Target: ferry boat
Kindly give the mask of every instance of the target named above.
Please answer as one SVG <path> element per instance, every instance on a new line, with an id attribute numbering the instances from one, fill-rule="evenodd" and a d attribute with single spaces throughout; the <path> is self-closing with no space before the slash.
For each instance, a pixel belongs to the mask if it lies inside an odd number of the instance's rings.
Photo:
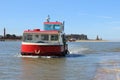
<path id="1" fill-rule="evenodd" d="M 68 45 L 66 43 L 64 29 L 64 21 L 63 23 L 61 22 L 55 21 L 57 22 L 50 22 L 50 18 L 49 15 L 46 22 L 44 22 L 44 30 L 37 29 L 29 30 L 29 29 L 24 31 L 23 36 L 23 38 L 21 48 L 21 55 L 26 56 L 64 56 L 68 54 Z"/>

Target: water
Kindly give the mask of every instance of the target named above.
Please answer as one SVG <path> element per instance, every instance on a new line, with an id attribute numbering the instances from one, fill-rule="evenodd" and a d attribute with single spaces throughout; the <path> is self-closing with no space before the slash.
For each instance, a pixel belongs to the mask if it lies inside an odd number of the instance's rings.
<path id="1" fill-rule="evenodd" d="M 120 42 L 74 42 L 68 43 L 69 47 L 70 54 L 65 57 L 59 58 L 48 58 L 28 57 L 22 57 L 20 54 L 20 50 L 21 42 L 17 41 L 15 42 L 9 41 L 7 42 L 0 42 L 0 80 L 120 80 Z"/>

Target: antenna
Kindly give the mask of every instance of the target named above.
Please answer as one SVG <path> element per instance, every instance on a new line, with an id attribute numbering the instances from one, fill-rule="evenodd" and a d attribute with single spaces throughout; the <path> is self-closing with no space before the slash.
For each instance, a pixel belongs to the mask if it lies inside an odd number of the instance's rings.
<path id="1" fill-rule="evenodd" d="M 49 14 L 46 20 L 47 20 L 48 23 L 50 21 L 50 17 Z"/>
<path id="2" fill-rule="evenodd" d="M 64 29 L 65 21 L 63 21 L 63 26 L 62 27 L 64 28 L 62 28 L 64 32 Z"/>

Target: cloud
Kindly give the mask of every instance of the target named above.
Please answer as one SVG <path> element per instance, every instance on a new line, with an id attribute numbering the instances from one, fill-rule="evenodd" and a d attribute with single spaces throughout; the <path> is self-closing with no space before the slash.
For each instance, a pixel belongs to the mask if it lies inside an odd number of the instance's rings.
<path id="1" fill-rule="evenodd" d="M 108 16 L 99 16 L 86 13 L 79 13 L 80 16 L 87 16 L 85 15 L 89 16 L 88 15 L 92 17 L 95 17 L 107 19 L 112 19 L 114 17 Z"/>
<path id="2" fill-rule="evenodd" d="M 116 31 L 120 31 L 120 26 L 113 26 L 112 29 Z"/>
<path id="3" fill-rule="evenodd" d="M 107 19 L 111 19 L 113 17 L 107 16 L 98 16 L 96 17 Z"/>
<path id="4" fill-rule="evenodd" d="M 113 22 L 109 22 L 112 23 L 119 24 L 120 22 L 120 21 L 111 21 Z"/>
<path id="5" fill-rule="evenodd" d="M 107 24 L 114 25 L 118 25 L 119 24 L 120 26 L 120 21 L 109 21 L 111 22 L 106 22 Z"/>

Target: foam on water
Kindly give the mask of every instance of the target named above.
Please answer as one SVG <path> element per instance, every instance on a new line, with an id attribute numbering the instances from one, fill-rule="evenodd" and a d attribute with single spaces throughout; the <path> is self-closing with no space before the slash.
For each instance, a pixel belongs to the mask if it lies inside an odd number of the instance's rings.
<path id="1" fill-rule="evenodd" d="M 80 47 L 82 48 L 72 48 L 69 50 L 70 54 L 81 54 L 86 51 L 90 51 L 90 49 L 88 48 L 84 48 Z"/>
<path id="2" fill-rule="evenodd" d="M 39 56 L 22 56 L 21 54 L 21 57 L 26 58 L 39 58 Z"/>
<path id="3" fill-rule="evenodd" d="M 26 58 L 24 57 L 29 58 L 39 58 L 39 56 L 24 56 L 19 53 L 13 56 L 16 57 L 21 57 Z"/>
<path id="4" fill-rule="evenodd" d="M 14 55 L 16 57 L 29 58 L 59 58 L 56 56 L 24 56 L 20 54 Z"/>

